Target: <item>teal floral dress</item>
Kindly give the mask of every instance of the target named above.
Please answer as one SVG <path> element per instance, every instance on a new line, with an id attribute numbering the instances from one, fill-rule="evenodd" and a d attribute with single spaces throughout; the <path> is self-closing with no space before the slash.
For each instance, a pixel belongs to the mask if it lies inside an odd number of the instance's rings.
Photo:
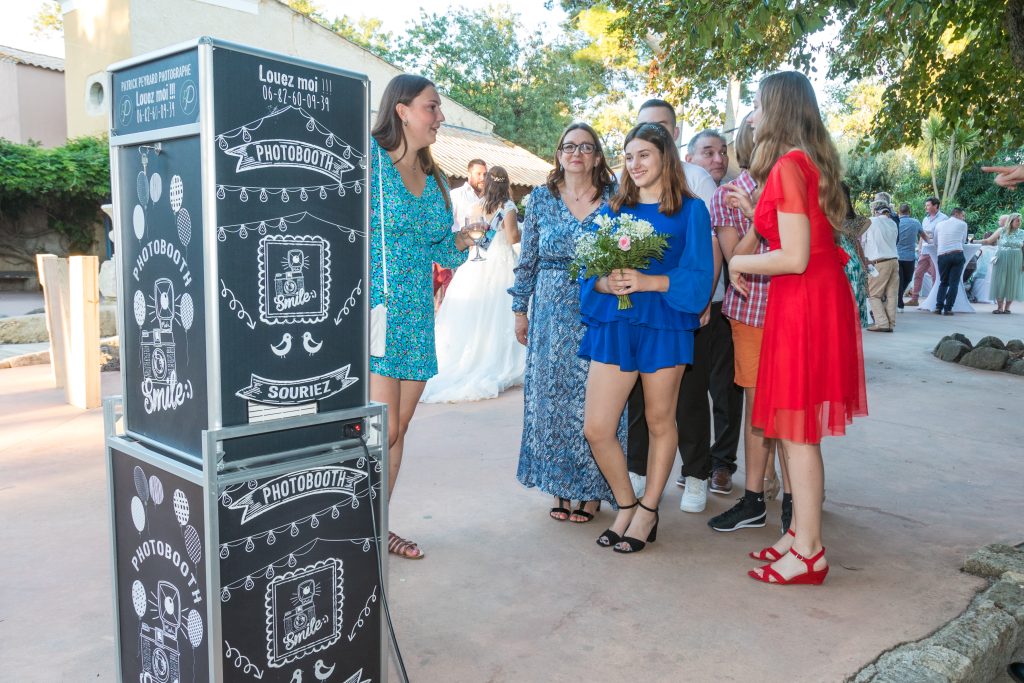
<path id="1" fill-rule="evenodd" d="M 860 258 L 853 238 L 843 232 L 840 236 L 839 246 L 846 252 L 849 257 L 844 267 L 846 275 L 851 285 L 857 305 L 861 327 L 868 327 L 871 322 L 867 301 L 867 279 L 868 275 Z"/>
<path id="2" fill-rule="evenodd" d="M 421 198 L 409 193 L 388 154 L 371 137 L 371 206 L 370 239 L 371 307 L 384 303 L 388 308 L 385 356 L 370 358 L 370 371 L 383 376 L 407 380 L 426 381 L 438 372 L 435 347 L 432 263 L 436 262 L 444 268 L 455 268 L 464 262 L 465 254 L 457 249 L 451 228 L 454 219 L 436 182 L 429 176 Z M 380 200 L 381 182 L 383 186 L 384 250 L 382 244 Z M 384 293 L 384 260 L 386 256 L 388 294 Z"/>

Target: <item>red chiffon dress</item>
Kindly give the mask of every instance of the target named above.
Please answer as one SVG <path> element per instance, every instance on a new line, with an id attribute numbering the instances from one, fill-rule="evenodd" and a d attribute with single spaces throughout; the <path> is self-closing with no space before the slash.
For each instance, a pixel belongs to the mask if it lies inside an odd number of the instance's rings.
<path id="1" fill-rule="evenodd" d="M 780 438 L 800 443 L 817 444 L 824 435 L 842 435 L 853 417 L 867 414 L 861 331 L 855 299 L 844 269 L 847 256 L 835 243 L 832 227 L 819 205 L 819 171 L 809 157 L 798 149 L 781 157 L 770 173 L 756 207 L 755 218 L 756 231 L 768 241 L 771 251 L 781 247 L 777 212 L 807 214 L 810 224 L 810 255 L 805 273 L 771 276 L 752 420 L 753 427 L 762 429 L 766 438 Z"/>

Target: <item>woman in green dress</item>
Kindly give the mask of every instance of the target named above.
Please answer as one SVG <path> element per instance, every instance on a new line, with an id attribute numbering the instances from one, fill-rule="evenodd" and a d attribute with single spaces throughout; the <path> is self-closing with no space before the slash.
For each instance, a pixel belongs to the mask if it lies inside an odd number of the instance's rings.
<path id="1" fill-rule="evenodd" d="M 980 242 L 985 245 L 997 245 L 998 249 L 991 265 L 990 287 L 989 296 L 996 301 L 997 307 L 992 313 L 999 314 L 1009 314 L 1011 302 L 1024 300 L 1024 274 L 1022 274 L 1022 260 L 1024 260 L 1024 232 L 1021 228 L 1021 214 L 1013 213 L 1006 217 L 1005 225 L 1001 225 L 991 236 Z"/>
<path id="2" fill-rule="evenodd" d="M 381 355 L 370 356 L 370 399 L 388 405 L 389 467 L 389 498 L 397 479 L 403 455 L 404 439 L 426 381 L 437 373 L 432 282 L 432 262 L 451 269 L 465 261 L 464 252 L 473 241 L 463 232 L 452 232 L 453 217 L 447 183 L 429 150 L 444 119 L 440 98 L 432 82 L 423 77 L 404 74 L 391 79 L 383 94 L 370 142 L 372 209 L 370 228 L 371 307 L 387 306 L 385 347 Z M 388 551 L 410 560 L 424 557 L 418 545 L 390 532 Z"/>

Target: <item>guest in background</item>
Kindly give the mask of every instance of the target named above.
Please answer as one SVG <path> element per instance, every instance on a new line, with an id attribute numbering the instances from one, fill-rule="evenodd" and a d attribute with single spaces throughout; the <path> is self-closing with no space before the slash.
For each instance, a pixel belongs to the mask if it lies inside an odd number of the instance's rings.
<path id="1" fill-rule="evenodd" d="M 373 199 L 370 229 L 371 306 L 387 305 L 385 354 L 370 358 L 370 399 L 388 405 L 389 471 L 389 498 L 397 480 L 402 459 L 405 436 L 426 381 L 437 372 L 431 278 L 432 262 L 451 268 L 462 263 L 471 240 L 464 232 L 451 232 L 453 221 L 447 183 L 441 170 L 433 160 L 430 147 L 443 120 L 440 98 L 432 82 L 419 76 L 403 74 L 391 79 L 382 96 L 378 116 L 371 133 L 370 156 Z M 422 559 L 423 553 L 417 545 L 390 532 L 388 551 L 409 559 Z"/>
<path id="2" fill-rule="evenodd" d="M 483 260 L 469 260 L 456 271 L 436 318 L 435 331 L 439 372 L 427 382 L 421 401 L 429 403 L 470 401 L 493 398 L 509 387 L 521 383 L 525 368 L 525 350 L 514 337 L 514 318 L 508 315 L 511 298 L 507 291 L 513 283 L 517 257 L 512 247 L 520 238 L 515 205 L 510 198 L 508 173 L 497 165 L 487 172 L 481 213 L 477 218 L 495 232 Z"/>
<path id="3" fill-rule="evenodd" d="M 922 221 L 922 230 L 926 236 L 920 244 L 918 263 L 913 276 L 913 287 L 911 295 L 911 300 L 906 303 L 910 306 L 917 306 L 919 302 L 919 295 L 923 281 L 923 277 L 927 273 L 932 276 L 933 286 L 937 285 L 938 280 L 935 262 L 929 254 L 925 252 L 923 248 L 925 244 L 934 244 L 934 229 L 937 224 L 947 219 L 949 217 L 939 210 L 940 200 L 936 197 L 930 197 L 925 202 L 925 209 L 926 215 Z"/>
<path id="4" fill-rule="evenodd" d="M 1024 258 L 1024 232 L 1021 228 L 1021 214 L 1014 213 L 1006 216 L 1005 224 L 989 237 L 981 241 L 985 245 L 998 245 L 998 250 L 991 264 L 990 295 L 996 302 L 997 307 L 992 313 L 1009 315 L 1011 302 L 1024 300 L 1024 276 L 1022 276 L 1022 258 Z"/>
<path id="5" fill-rule="evenodd" d="M 867 330 L 875 332 L 893 332 L 896 324 L 897 299 L 899 292 L 899 275 L 897 257 L 898 226 L 891 217 L 893 213 L 890 205 L 886 204 L 884 200 L 876 200 L 871 204 L 872 214 L 869 226 L 861 238 L 861 244 L 867 264 L 874 267 L 874 273 L 869 273 L 868 284 L 868 299 L 874 322 Z"/>
<path id="6" fill-rule="evenodd" d="M 937 224 L 934 229 L 934 240 L 937 248 L 939 279 L 935 314 L 953 315 L 953 309 L 959 289 L 960 280 L 965 264 L 965 259 L 963 247 L 966 242 L 968 231 L 963 209 L 958 207 L 952 211 L 952 216 Z"/>
<path id="7" fill-rule="evenodd" d="M 453 232 L 461 231 L 466 225 L 467 218 L 474 213 L 479 214 L 479 209 L 483 199 L 484 181 L 487 169 L 486 162 L 480 159 L 473 159 L 468 162 L 467 169 L 467 182 L 451 192 L 452 209 L 454 220 L 452 227 Z M 449 285 L 453 277 L 453 270 L 434 263 L 433 267 L 435 312 L 439 309 Z"/>
<path id="8" fill-rule="evenodd" d="M 807 78 L 798 72 L 784 72 L 765 77 L 756 93 L 751 121 L 757 144 L 749 172 L 762 188 L 755 214 L 755 226 L 772 247 L 767 254 L 734 255 L 729 264 L 735 273 L 771 275 L 769 294 L 752 422 L 770 438 L 781 438 L 793 492 L 794 524 L 774 545 L 751 556 L 779 558 L 748 574 L 765 583 L 822 583 L 829 570 L 821 540 L 821 513 L 824 473 L 820 444 L 822 436 L 842 434 L 854 416 L 866 414 L 867 407 L 860 333 L 850 288 L 842 270 L 843 252 L 836 247 L 836 229 L 842 224 L 848 204 L 843 194 L 839 155 L 822 121 L 813 88 Z"/>
<path id="9" fill-rule="evenodd" d="M 897 304 L 898 310 L 902 311 L 905 305 L 904 296 L 912 280 L 916 261 L 916 245 L 920 239 L 926 239 L 927 235 L 922 230 L 921 222 L 911 216 L 910 204 L 902 203 L 899 208 L 897 248 L 897 261 L 899 273 L 899 292 Z"/>
<path id="10" fill-rule="evenodd" d="M 517 478 L 526 487 L 536 487 L 553 496 L 556 504 L 549 511 L 553 520 L 583 523 L 592 519 L 602 500 L 611 502 L 615 500 L 593 457 L 583 431 L 584 401 L 588 362 L 576 355 L 585 330 L 580 318 L 578 281 L 570 278 L 567 269 L 576 252 L 576 241 L 590 226 L 598 211 L 614 190 L 614 180 L 607 165 L 597 133 L 586 123 L 573 123 L 563 133 L 555 150 L 555 166 L 544 185 L 531 193 L 523 226 L 521 258 L 515 269 L 515 282 L 511 289 L 516 339 L 528 348 L 524 386 L 524 421 Z M 625 438 L 625 423 L 621 421 L 619 435 Z M 572 500 L 580 501 L 577 509 L 570 510 Z"/>
<path id="11" fill-rule="evenodd" d="M 724 136 L 715 129 L 706 129 L 696 134 L 687 145 L 687 151 L 684 157 L 685 162 L 696 164 L 708 172 L 717 185 L 721 183 L 725 177 L 729 167 L 728 144 Z"/>
<path id="12" fill-rule="evenodd" d="M 587 382 L 584 431 L 603 474 L 611 486 L 619 508 L 615 521 L 597 540 L 598 544 L 623 553 L 637 552 L 656 539 L 659 502 L 677 451 L 676 402 L 685 365 L 693 361 L 693 331 L 700 326 L 700 314 L 706 309 L 713 279 L 710 220 L 705 205 L 688 190 L 673 139 L 661 125 L 649 123 L 636 126 L 625 137 L 624 151 L 626 170 L 619 190 L 605 211 L 611 218 L 626 214 L 650 223 L 655 232 L 668 236 L 668 248 L 644 270 L 623 269 L 584 281 L 581 290 L 581 314 L 587 328 L 578 355 L 591 361 Z M 615 432 L 627 400 L 638 378 L 644 385 L 646 419 L 651 441 L 644 497 L 637 501 L 628 476 L 623 450 Z M 617 294 L 630 296 L 632 307 L 619 311 Z"/>
<path id="13" fill-rule="evenodd" d="M 860 327 L 865 328 L 872 323 L 867 301 L 868 293 L 868 278 L 867 265 L 861 245 L 860 239 L 870 224 L 870 220 L 866 217 L 858 215 L 855 211 L 848 187 L 844 183 L 842 186 L 847 208 L 847 213 L 838 232 L 837 243 L 846 255 L 844 271 L 852 290 L 859 317 Z"/>
<path id="14" fill-rule="evenodd" d="M 775 442 L 752 429 L 751 413 L 756 392 L 757 376 L 770 278 L 766 275 L 744 275 L 730 271 L 730 284 L 724 296 L 723 313 L 729 320 L 732 329 L 735 364 L 735 383 L 744 389 L 745 401 L 743 429 L 745 473 L 745 493 L 732 508 L 710 519 L 708 524 L 713 530 L 725 532 L 746 528 L 764 527 L 766 521 L 766 500 L 774 498 L 778 491 L 774 462 Z M 748 171 L 754 146 L 753 134 L 748 115 L 739 125 L 734 144 L 737 163 L 742 170 L 735 180 L 719 188 L 712 202 L 712 220 L 724 257 L 727 261 L 737 254 L 763 254 L 768 252 L 768 243 L 759 237 L 753 227 L 755 182 Z M 783 473 L 784 494 L 782 504 L 781 524 L 784 533 L 789 528 L 792 518 L 792 498 L 785 473 L 785 459 L 780 457 Z"/>

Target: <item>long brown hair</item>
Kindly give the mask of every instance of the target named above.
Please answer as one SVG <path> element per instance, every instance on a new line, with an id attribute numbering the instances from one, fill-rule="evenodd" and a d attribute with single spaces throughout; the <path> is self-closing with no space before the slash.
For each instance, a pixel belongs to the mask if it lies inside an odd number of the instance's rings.
<path id="1" fill-rule="evenodd" d="M 592 201 L 600 199 L 605 188 L 613 185 L 614 181 L 603 151 L 600 138 L 595 130 L 585 122 L 577 122 L 569 125 L 563 132 L 556 146 L 554 156 L 554 168 L 549 173 L 545 184 L 554 197 L 560 198 L 559 184 L 564 181 L 565 173 L 559 159 L 560 148 L 566 136 L 574 130 L 584 130 L 592 137 L 595 147 L 595 163 L 591 173 L 591 182 L 595 189 Z"/>
<path id="2" fill-rule="evenodd" d="M 409 106 L 414 99 L 428 87 L 434 87 L 434 83 L 424 77 L 408 74 L 400 74 L 392 79 L 386 87 L 382 96 L 376 121 L 372 129 L 371 134 L 380 146 L 390 152 L 402 148 L 403 156 L 409 151 L 402 121 L 397 111 L 397 105 L 401 104 Z M 443 174 L 433 159 L 429 145 L 418 151 L 417 158 L 425 173 L 432 175 L 444 199 L 447 209 L 451 210 L 451 200 Z"/>
<path id="3" fill-rule="evenodd" d="M 506 203 L 510 198 L 509 176 L 504 168 L 500 166 L 495 166 L 487 171 L 485 178 L 485 184 L 483 196 L 484 214 L 490 214 L 496 211 Z"/>
<path id="4" fill-rule="evenodd" d="M 754 132 L 749 122 L 750 113 L 746 115 L 741 122 L 736 132 L 734 140 L 734 148 L 737 165 L 742 169 L 749 169 L 754 148 Z"/>
<path id="5" fill-rule="evenodd" d="M 841 185 L 842 171 L 838 153 L 830 135 L 823 123 L 814 90 L 806 76 L 796 71 L 787 71 L 770 75 L 761 81 L 759 89 L 762 114 L 755 132 L 756 145 L 751 161 L 749 172 L 759 186 L 763 187 L 769 173 L 780 157 L 793 148 L 801 149 L 808 155 L 819 171 L 819 202 L 822 210 L 835 230 L 840 230 L 846 213 L 846 204 Z"/>
<path id="6" fill-rule="evenodd" d="M 623 149 L 633 140 L 638 139 L 649 142 L 659 149 L 661 156 L 661 195 L 659 203 L 659 211 L 666 215 L 672 215 L 682 207 L 684 197 L 695 198 L 688 186 L 677 149 L 669 134 L 660 124 L 642 123 L 630 130 L 625 139 Z M 623 205 L 634 206 L 639 202 L 639 189 L 626 169 L 623 173 L 618 190 L 609 203 L 610 208 L 617 213 Z"/>

